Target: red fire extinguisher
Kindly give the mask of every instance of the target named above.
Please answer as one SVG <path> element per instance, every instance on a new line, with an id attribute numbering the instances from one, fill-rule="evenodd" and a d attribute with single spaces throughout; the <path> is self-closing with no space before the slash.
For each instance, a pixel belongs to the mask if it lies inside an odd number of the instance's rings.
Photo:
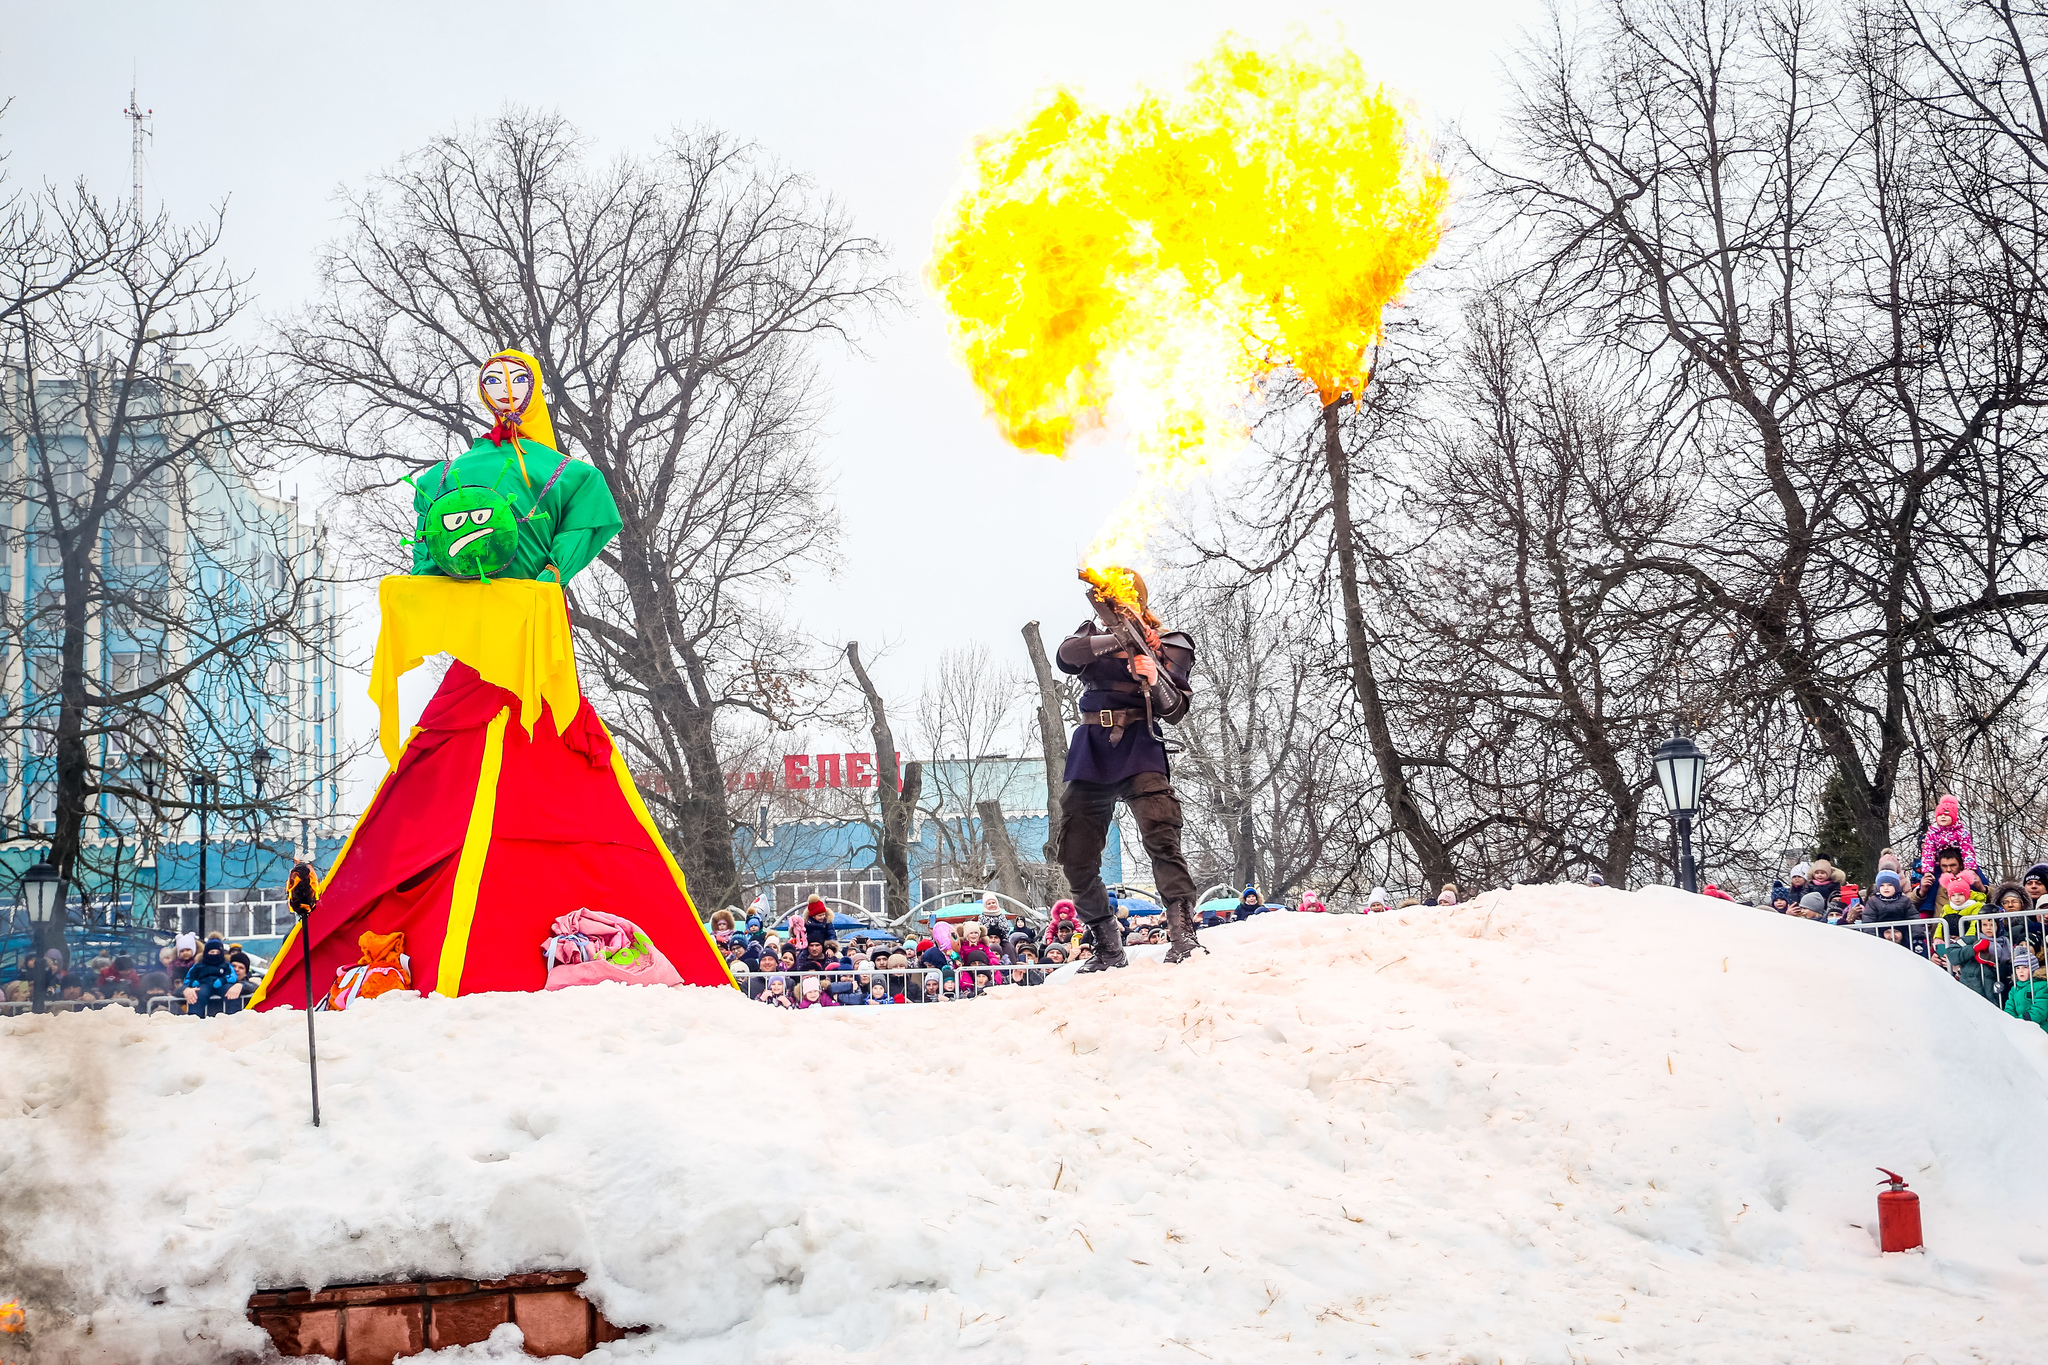
<path id="1" fill-rule="evenodd" d="M 1888 1178 L 1888 1188 L 1878 1195 L 1878 1209 L 1881 1250 L 1885 1252 L 1899 1252 L 1921 1248 L 1923 1241 L 1918 1197 L 1896 1173 L 1880 1167 L 1880 1171 Z"/>

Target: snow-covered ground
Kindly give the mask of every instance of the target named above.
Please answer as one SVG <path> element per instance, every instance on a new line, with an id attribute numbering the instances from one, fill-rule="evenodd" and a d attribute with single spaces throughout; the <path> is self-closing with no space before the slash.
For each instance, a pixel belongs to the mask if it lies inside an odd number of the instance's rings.
<path id="1" fill-rule="evenodd" d="M 384 1000 L 321 1022 L 326 1127 L 307 1125 L 303 1015 L 283 1012 L 210 1023 L 106 1014 L 0 1022 L 0 1290 L 27 1300 L 38 1360 L 215 1362 L 268 1345 L 241 1312 L 256 1287 L 579 1267 L 608 1317 L 657 1329 L 589 1358 L 678 1361 L 1797 1361 L 2020 1361 L 2048 1356 L 2034 1312 L 2048 1286 L 2048 1033 L 2006 1018 L 1905 951 L 1853 933 L 1672 893 L 1540 888 L 1491 895 L 1458 910 L 1334 917 L 1277 914 L 1208 934 L 1215 955 L 939 1006 L 781 1013 L 724 992 L 603 986 L 548 995 Z M 1928 1254 L 1879 1257 L 1874 1230 L 1878 1164 L 1903 1171 L 1923 1199 Z"/>

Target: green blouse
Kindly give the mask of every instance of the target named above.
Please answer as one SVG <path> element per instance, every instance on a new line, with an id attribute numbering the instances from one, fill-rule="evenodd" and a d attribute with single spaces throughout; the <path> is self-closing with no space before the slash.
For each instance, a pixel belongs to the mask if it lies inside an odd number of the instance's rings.
<path id="1" fill-rule="evenodd" d="M 616 535 L 622 524 L 613 496 L 601 472 L 588 463 L 564 458 L 543 442 L 523 437 L 524 471 L 511 443 L 500 446 L 481 436 L 464 455 L 436 465 L 415 479 L 416 538 L 412 574 L 441 576 L 424 543 L 427 510 L 442 493 L 459 486 L 488 486 L 509 499 L 522 517 L 532 516 L 522 525 L 514 560 L 499 577 L 530 579 L 554 578 L 565 583 L 589 564 Z"/>

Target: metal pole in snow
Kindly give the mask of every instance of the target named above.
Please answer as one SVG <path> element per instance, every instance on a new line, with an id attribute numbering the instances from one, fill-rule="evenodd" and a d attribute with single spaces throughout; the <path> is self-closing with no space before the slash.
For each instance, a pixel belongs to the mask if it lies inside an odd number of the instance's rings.
<path id="1" fill-rule="evenodd" d="M 310 917 L 317 904 L 317 878 L 310 863 L 302 862 L 295 865 L 287 880 L 287 902 L 298 918 L 298 936 L 304 972 L 305 1004 L 308 1031 L 309 1065 L 313 1126 L 320 1126 L 314 1010 L 314 981 L 311 957 Z"/>
<path id="2" fill-rule="evenodd" d="M 306 993 L 305 1007 L 308 1029 L 309 1059 L 309 1076 L 311 1088 L 312 1120 L 314 1126 L 320 1126 L 313 988 L 313 974 L 311 961 L 310 918 L 311 906 L 300 911 L 300 941 Z"/>

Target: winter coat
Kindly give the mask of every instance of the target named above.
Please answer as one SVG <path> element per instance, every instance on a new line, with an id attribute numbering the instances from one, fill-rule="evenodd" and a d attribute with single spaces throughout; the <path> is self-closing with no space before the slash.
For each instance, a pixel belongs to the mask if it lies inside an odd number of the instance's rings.
<path id="1" fill-rule="evenodd" d="M 201 955 L 186 972 L 183 984 L 188 988 L 196 988 L 203 993 L 222 992 L 237 982 L 232 964 L 227 960 L 224 952 L 219 954 L 209 952 Z"/>
<path id="2" fill-rule="evenodd" d="M 1824 882 L 1810 879 L 1805 889 L 1805 894 L 1818 893 L 1824 898 L 1823 914 L 1841 908 L 1843 887 L 1840 882 L 1831 879 Z"/>
<path id="3" fill-rule="evenodd" d="M 1864 901 L 1858 922 L 1873 922 L 1890 923 L 1916 918 L 1918 914 L 1918 905 L 1902 892 L 1895 895 L 1873 894 Z"/>
<path id="4" fill-rule="evenodd" d="M 1930 918 L 1950 912 L 1946 895 L 1939 885 L 1939 878 L 1930 876 L 1924 879 L 1920 908 L 1921 916 Z M 1966 868 L 1963 874 L 1971 879 L 1977 893 L 1975 900 L 1979 907 L 1989 887 L 1981 875 L 1974 869 Z"/>
<path id="5" fill-rule="evenodd" d="M 1958 817 L 1955 824 L 1946 827 L 1930 824 L 1923 838 L 1920 865 L 1923 875 L 1936 871 L 1939 853 L 1946 848 L 1955 847 L 1962 853 L 1964 870 L 1974 873 L 1978 870 L 1973 838 L 1968 826 Z"/>
<path id="6" fill-rule="evenodd" d="M 1982 959 L 1989 956 L 1988 950 L 1981 958 L 1977 950 L 1977 944 L 1950 940 L 1941 946 L 1941 954 L 1950 964 L 1961 983 L 1996 1006 L 1996 966 Z"/>
<path id="7" fill-rule="evenodd" d="M 1802 878 L 1796 887 L 1782 881 L 1774 882 L 1768 902 L 1783 896 L 1790 906 L 1797 906 L 1803 897 L 1812 886 Z"/>
<path id="8" fill-rule="evenodd" d="M 2048 982 L 2034 980 L 2014 984 L 2005 1003 L 2005 1012 L 2013 1017 L 2028 1020 L 2048 1030 Z"/>

